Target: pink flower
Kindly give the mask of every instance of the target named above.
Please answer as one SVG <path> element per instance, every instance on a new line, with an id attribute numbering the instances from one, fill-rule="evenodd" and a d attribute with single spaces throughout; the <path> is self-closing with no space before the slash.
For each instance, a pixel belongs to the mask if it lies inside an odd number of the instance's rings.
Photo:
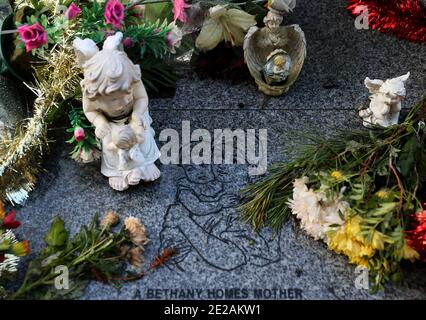
<path id="1" fill-rule="evenodd" d="M 123 41 L 123 45 L 126 47 L 132 47 L 134 43 L 132 39 L 130 37 L 126 37 Z"/>
<path id="2" fill-rule="evenodd" d="M 85 133 L 84 129 L 80 127 L 76 127 L 74 131 L 74 136 L 76 141 L 79 142 L 84 140 L 85 138 Z"/>
<path id="3" fill-rule="evenodd" d="M 77 17 L 76 16 L 80 14 L 81 10 L 80 8 L 73 3 L 71 3 L 71 4 L 68 8 L 65 13 L 65 17 L 69 20 L 72 20 Z"/>
<path id="4" fill-rule="evenodd" d="M 185 12 L 185 9 L 191 7 L 189 4 L 185 3 L 185 0 L 174 0 L 173 3 L 174 7 L 173 9 L 174 17 L 174 21 L 179 20 L 184 23 L 186 23 L 188 18 Z"/>
<path id="5" fill-rule="evenodd" d="M 121 28 L 125 15 L 125 9 L 123 4 L 118 0 L 109 0 L 105 8 L 104 16 L 107 23 L 112 25 L 117 29 Z"/>
<path id="6" fill-rule="evenodd" d="M 43 27 L 38 23 L 36 23 L 30 26 L 28 25 L 23 25 L 18 28 L 18 32 L 22 41 L 24 42 L 26 47 L 26 51 L 29 52 L 35 49 L 43 46 L 47 44 L 47 35 Z"/>

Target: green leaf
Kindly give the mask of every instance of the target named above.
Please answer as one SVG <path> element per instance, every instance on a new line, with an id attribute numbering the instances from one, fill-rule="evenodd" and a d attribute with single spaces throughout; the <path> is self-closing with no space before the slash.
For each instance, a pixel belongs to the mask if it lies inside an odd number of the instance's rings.
<path id="1" fill-rule="evenodd" d="M 61 218 L 57 217 L 53 220 L 50 230 L 46 233 L 44 239 L 46 243 L 49 247 L 59 247 L 65 245 L 67 241 L 68 237 L 68 233 L 66 229 L 65 230 L 64 222 Z"/>

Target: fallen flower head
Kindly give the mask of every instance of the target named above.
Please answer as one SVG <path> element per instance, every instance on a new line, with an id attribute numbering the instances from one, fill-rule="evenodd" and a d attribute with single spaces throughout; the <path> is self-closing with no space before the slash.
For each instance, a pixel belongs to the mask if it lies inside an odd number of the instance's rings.
<path id="1" fill-rule="evenodd" d="M 120 220 L 119 216 L 115 211 L 111 210 L 109 210 L 105 215 L 102 220 L 101 222 L 101 226 L 107 228 L 111 228 L 119 224 Z"/>
<path id="2" fill-rule="evenodd" d="M 149 242 L 145 225 L 137 218 L 135 217 L 129 217 L 124 220 L 125 228 L 129 233 L 130 237 L 130 238 L 133 243 L 138 246 L 144 246 Z"/>

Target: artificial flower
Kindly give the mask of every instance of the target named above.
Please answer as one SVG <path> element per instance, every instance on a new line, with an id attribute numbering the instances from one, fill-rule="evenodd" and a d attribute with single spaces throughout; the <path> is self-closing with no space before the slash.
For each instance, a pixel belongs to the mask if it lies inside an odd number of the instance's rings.
<path id="1" fill-rule="evenodd" d="M 248 29 L 256 24 L 255 17 L 241 10 L 232 8 L 228 10 L 225 5 L 218 5 L 209 9 L 209 13 L 203 24 L 199 35 L 196 40 L 196 47 L 201 50 L 210 50 L 214 48 L 223 40 L 230 43 L 234 46 L 239 46 L 243 44 L 245 35 Z"/>
<path id="2" fill-rule="evenodd" d="M 43 46 L 47 44 L 48 40 L 47 39 L 47 34 L 43 27 L 42 27 L 38 22 L 32 25 L 23 25 L 18 28 L 18 32 L 21 39 L 25 44 L 26 50 L 27 52 L 31 52 L 32 50 Z"/>
<path id="3" fill-rule="evenodd" d="M 16 211 L 15 210 L 11 210 L 9 214 L 4 217 L 2 221 L 2 227 L 6 229 L 17 229 L 21 224 L 19 221 L 15 220 L 16 215 Z"/>
<path id="4" fill-rule="evenodd" d="M 168 25 L 168 27 L 170 30 L 166 35 L 166 42 L 169 49 L 171 53 L 175 54 L 176 52 L 176 48 L 180 48 L 181 42 L 183 35 L 182 30 L 177 26 L 175 22 L 173 22 Z"/>
<path id="5" fill-rule="evenodd" d="M 125 8 L 123 4 L 118 0 L 109 0 L 105 8 L 104 15 L 106 23 L 109 24 L 113 25 L 115 28 L 120 29 L 125 16 Z"/>
<path id="6" fill-rule="evenodd" d="M 127 48 L 129 48 L 133 46 L 134 45 L 134 41 L 131 39 L 133 38 L 127 37 L 123 40 L 123 45 Z"/>
<path id="7" fill-rule="evenodd" d="M 73 3 L 71 3 L 71 4 L 68 8 L 65 13 L 65 17 L 69 20 L 73 20 L 74 19 L 81 13 L 81 9 L 76 5 Z"/>
<path id="8" fill-rule="evenodd" d="M 85 130 L 81 127 L 76 127 L 74 131 L 74 136 L 76 141 L 79 142 L 84 140 L 85 138 Z"/>
<path id="9" fill-rule="evenodd" d="M 126 218 L 124 223 L 125 225 L 125 229 L 129 232 L 130 238 L 133 243 L 138 246 L 143 246 L 147 244 L 148 242 L 147 233 L 145 225 L 141 223 L 139 219 L 135 217 L 129 217 L 127 218 Z"/>
<path id="10" fill-rule="evenodd" d="M 109 210 L 105 215 L 102 220 L 100 225 L 106 228 L 110 228 L 115 226 L 119 224 L 120 221 L 119 216 L 115 211 L 111 210 Z"/>
<path id="11" fill-rule="evenodd" d="M 15 255 L 19 257 L 22 257 L 27 255 L 31 252 L 29 246 L 29 241 L 27 240 L 23 240 L 25 241 L 13 243 L 11 247 L 11 252 Z"/>
<path id="12" fill-rule="evenodd" d="M 76 152 L 75 152 L 71 154 L 71 158 L 80 163 L 90 163 L 99 159 L 100 159 L 101 156 L 100 151 L 94 148 L 93 149 L 87 148 L 80 148 L 82 149 L 77 149 Z"/>
<path id="13" fill-rule="evenodd" d="M 178 19 L 179 20 L 184 23 L 186 23 L 188 19 L 185 10 L 186 9 L 192 6 L 188 4 L 184 1 L 186 0 L 173 0 L 173 5 L 174 21 L 175 23 Z"/>

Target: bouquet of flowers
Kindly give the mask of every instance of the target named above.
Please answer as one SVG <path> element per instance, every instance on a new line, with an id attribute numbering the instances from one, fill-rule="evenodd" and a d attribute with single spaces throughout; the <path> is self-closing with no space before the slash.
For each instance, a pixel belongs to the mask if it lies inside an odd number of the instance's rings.
<path id="1" fill-rule="evenodd" d="M 330 139 L 310 137 L 311 142 L 302 146 L 298 153 L 297 159 L 289 163 L 279 163 L 272 169 L 269 177 L 249 187 L 243 192 L 244 200 L 242 207 L 244 217 L 255 229 L 267 225 L 279 230 L 292 214 L 300 221 L 300 227 L 315 239 L 325 241 L 329 250 L 348 256 L 349 262 L 369 269 L 371 281 L 374 289 L 383 289 L 386 282 L 401 280 L 401 270 L 400 265 L 403 260 L 413 261 L 426 258 L 426 230 L 424 205 L 426 190 L 426 150 L 425 146 L 426 132 L 425 118 L 426 114 L 426 97 L 419 104 L 411 110 L 403 123 L 386 128 L 374 128 L 370 130 L 357 130 L 342 133 Z"/>
<path id="2" fill-rule="evenodd" d="M 117 212 L 110 210 L 101 219 L 95 214 L 90 224 L 82 226 L 78 232 L 72 236 L 66 228 L 63 220 L 57 217 L 53 220 L 50 228 L 44 237 L 45 246 L 29 263 L 19 288 L 13 291 L 6 291 L 6 276 L 16 272 L 19 259 L 29 253 L 28 241 L 18 242 L 10 230 L 19 226 L 19 222 L 14 220 L 16 213 L 12 212 L 2 218 L 2 226 L 0 230 L 0 287 L 0 298 L 9 299 L 70 299 L 82 296 L 89 281 L 93 280 L 118 286 L 122 283 L 141 279 L 150 271 L 154 270 L 168 262 L 177 252 L 172 248 L 165 248 L 160 256 L 155 257 L 146 269 L 142 268 L 144 263 L 143 254 L 149 241 L 146 227 L 137 217 L 126 217 L 121 228 L 115 229 L 120 223 L 120 218 Z"/>
<path id="3" fill-rule="evenodd" d="M 16 212 L 13 210 L 9 212 L 6 212 L 4 205 L 1 201 L 0 204 L 0 299 L 4 296 L 6 291 L 3 286 L 18 270 L 18 268 L 21 258 L 29 254 L 30 253 L 29 240 L 19 241 L 13 231 L 17 229 L 21 226 L 21 223 L 16 220 Z"/>

